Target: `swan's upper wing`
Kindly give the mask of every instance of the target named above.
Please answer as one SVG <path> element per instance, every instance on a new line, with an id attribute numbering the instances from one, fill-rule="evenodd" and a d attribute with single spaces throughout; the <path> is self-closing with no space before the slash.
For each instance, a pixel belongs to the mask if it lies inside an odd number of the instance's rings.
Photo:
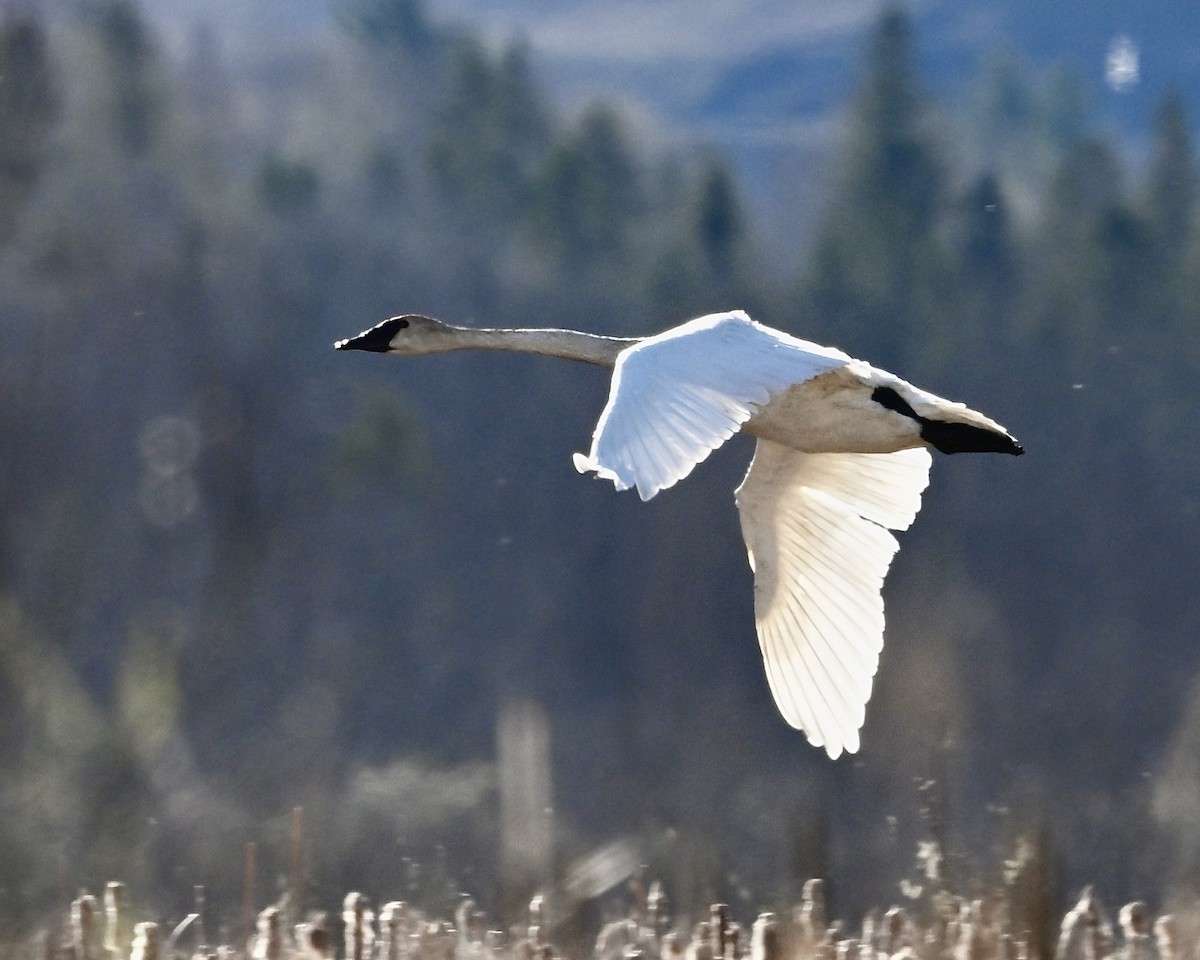
<path id="1" fill-rule="evenodd" d="M 768 680 L 780 712 L 791 726 L 804 730 L 812 744 L 825 747 L 831 757 L 856 751 L 883 639 L 882 582 L 899 544 L 888 529 L 907 529 L 918 512 L 931 461 L 927 448 L 916 448 L 889 454 L 805 454 L 759 439 L 751 468 L 736 495 L 743 532 L 755 578 L 756 623 Z"/>
<path id="2" fill-rule="evenodd" d="M 713 450 L 734 434 L 771 396 L 795 384 L 850 362 L 847 354 L 791 337 L 753 322 L 742 312 L 705 316 L 641 341 L 620 354 L 614 371 L 608 402 L 597 424 L 589 455 L 576 454 L 573 461 L 580 472 L 591 470 L 623 490 L 636 485 L 643 500 L 683 478 Z"/>

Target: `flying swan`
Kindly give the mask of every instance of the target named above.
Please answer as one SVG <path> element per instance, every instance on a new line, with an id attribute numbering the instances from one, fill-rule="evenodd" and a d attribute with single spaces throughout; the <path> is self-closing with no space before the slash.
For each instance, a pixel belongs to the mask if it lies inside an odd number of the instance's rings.
<path id="1" fill-rule="evenodd" d="M 740 430 L 757 438 L 753 461 L 735 496 L 755 583 L 756 626 L 770 688 L 783 718 L 831 756 L 856 752 L 883 640 L 882 582 L 899 544 L 890 531 L 907 529 L 917 514 L 931 463 L 930 451 L 1024 453 L 1012 435 L 996 422 L 962 404 L 940 398 L 841 351 L 802 340 L 754 322 L 742 311 L 704 316 L 647 338 L 617 338 L 559 329 L 484 329 L 453 326 L 419 314 L 393 317 L 356 336 L 336 342 L 335 348 L 414 356 L 465 349 L 493 349 L 555 356 L 613 368 L 609 398 L 595 429 L 589 454 L 574 454 L 575 468 L 612 481 L 618 490 L 636 487 L 643 501 L 684 478 L 717 447 Z"/>

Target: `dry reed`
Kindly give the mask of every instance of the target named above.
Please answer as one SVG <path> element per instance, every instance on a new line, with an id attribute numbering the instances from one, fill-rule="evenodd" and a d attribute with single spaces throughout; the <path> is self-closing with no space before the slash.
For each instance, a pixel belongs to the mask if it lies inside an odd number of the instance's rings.
<path id="1" fill-rule="evenodd" d="M 843 921 L 827 921 L 823 882 L 813 879 L 804 885 L 800 902 L 788 913 L 761 912 L 753 919 L 748 938 L 726 904 L 713 904 L 699 922 L 669 915 L 662 885 L 654 882 L 625 915 L 604 924 L 590 952 L 591 960 L 1199 960 L 1200 951 L 1181 948 L 1174 916 L 1154 916 L 1143 901 L 1134 901 L 1120 908 L 1116 930 L 1090 886 L 1062 919 L 1052 956 L 1041 957 L 1033 948 L 1029 933 L 1014 923 L 1011 906 L 1003 895 L 969 900 L 943 895 L 932 913 L 920 921 L 903 907 L 867 911 L 855 936 Z M 84 893 L 71 903 L 61 930 L 42 932 L 23 948 L 0 949 L 0 956 L 26 960 L 334 960 L 338 955 L 327 915 L 316 913 L 288 930 L 282 905 L 272 905 L 257 913 L 253 932 L 244 945 L 226 944 L 211 950 L 204 945 L 203 891 L 196 888 L 195 952 L 181 950 L 173 937 L 163 943 L 158 922 L 141 921 L 131 928 L 126 886 L 113 881 L 105 889 L 104 930 L 96 898 Z M 353 891 L 342 901 L 342 960 L 557 960 L 569 956 L 588 957 L 588 949 L 565 950 L 556 945 L 549 898 L 540 894 L 531 899 L 525 919 L 507 929 L 492 924 L 471 898 L 462 898 L 450 919 L 431 916 L 403 901 L 387 901 L 376 918 L 365 895 Z"/>

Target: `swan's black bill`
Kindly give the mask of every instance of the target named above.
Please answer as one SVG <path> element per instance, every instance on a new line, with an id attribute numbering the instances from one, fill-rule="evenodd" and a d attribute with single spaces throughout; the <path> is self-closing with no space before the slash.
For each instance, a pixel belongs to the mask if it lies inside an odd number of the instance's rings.
<path id="1" fill-rule="evenodd" d="M 1022 456 L 1024 448 L 1011 437 L 985 428 L 961 422 L 932 420 L 921 416 L 891 387 L 877 387 L 872 394 L 873 401 L 888 409 L 912 419 L 920 425 L 920 435 L 922 439 L 941 453 L 950 454 L 966 452 L 991 452 Z"/>
<path id="2" fill-rule="evenodd" d="M 363 350 L 373 352 L 387 352 L 396 333 L 401 329 L 408 326 L 408 321 L 400 317 L 393 317 L 378 324 L 370 329 L 355 336 L 338 341 L 334 345 L 335 349 L 342 350 Z"/>

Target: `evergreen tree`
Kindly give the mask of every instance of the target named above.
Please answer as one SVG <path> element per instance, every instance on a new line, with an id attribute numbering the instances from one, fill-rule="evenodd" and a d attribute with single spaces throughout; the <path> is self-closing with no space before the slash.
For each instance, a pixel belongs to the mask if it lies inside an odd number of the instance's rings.
<path id="1" fill-rule="evenodd" d="M 830 311 L 838 339 L 851 340 L 856 349 L 872 351 L 883 363 L 905 365 L 901 345 L 909 341 L 910 328 L 927 320 L 926 308 L 942 270 L 942 254 L 934 237 L 943 198 L 942 171 L 926 127 L 925 108 L 918 94 L 913 76 L 910 21 L 905 13 L 893 8 L 884 12 L 870 42 L 865 77 L 852 115 L 843 176 L 816 245 L 823 275 L 810 280 L 810 289 Z M 928 342 L 931 331 L 923 330 L 919 339 Z"/>
<path id="2" fill-rule="evenodd" d="M 957 258 L 956 280 L 959 289 L 960 315 L 970 321 L 963 325 L 963 336 L 948 339 L 947 353 L 955 356 L 960 369 L 986 368 L 1004 333 L 1012 331 L 1013 313 L 1022 279 L 1008 200 L 997 176 L 986 172 L 976 179 L 957 206 L 954 248 Z M 979 374 L 973 371 L 970 376 L 977 378 Z"/>
<path id="3" fill-rule="evenodd" d="M 1082 141 L 1064 155 L 1055 172 L 1046 195 L 1040 228 L 1035 244 L 1035 262 L 1033 298 L 1046 335 L 1054 338 L 1058 349 L 1066 351 L 1085 344 L 1095 335 L 1095 298 L 1101 270 L 1096 243 L 1100 222 L 1109 212 L 1117 209 L 1121 202 L 1121 172 L 1115 156 L 1105 141 L 1091 138 Z"/>
<path id="4" fill-rule="evenodd" d="M 424 4 L 419 0 L 347 0 L 340 17 L 348 30 L 376 44 L 395 47 L 414 52 L 426 50 L 432 45 L 435 34 L 425 14 Z"/>
<path id="5" fill-rule="evenodd" d="M 120 150 L 129 156 L 138 157 L 144 155 L 152 145 L 161 117 L 158 82 L 155 75 L 156 55 L 150 34 L 139 10 L 133 0 L 111 0 L 101 12 L 100 33 L 102 47 L 106 55 L 111 87 L 113 136 Z"/>
<path id="6" fill-rule="evenodd" d="M 528 199 L 532 171 L 543 155 L 548 135 L 548 120 L 532 80 L 526 47 L 514 44 L 496 62 L 478 42 L 467 41 L 458 50 L 451 65 L 448 90 L 436 114 L 430 139 L 429 164 L 434 181 L 445 200 L 468 214 L 476 231 L 487 223 L 508 224 Z"/>
<path id="7" fill-rule="evenodd" d="M 699 195 L 694 214 L 694 228 L 697 241 L 708 271 L 718 286 L 728 287 L 734 280 L 738 264 L 738 256 L 745 232 L 745 217 L 740 205 L 733 174 L 728 164 L 710 156 L 701 177 Z"/>
<path id="8" fill-rule="evenodd" d="M 533 217 L 538 232 L 558 263 L 570 271 L 589 265 L 614 262 L 630 240 L 633 221 L 644 205 L 639 172 L 616 114 L 606 107 L 593 107 L 584 114 L 575 130 L 550 155 L 539 177 Z"/>
<path id="9" fill-rule="evenodd" d="M 1002 283 L 1012 277 L 1012 242 L 1010 216 L 998 178 L 993 173 L 985 173 L 978 178 L 968 191 L 961 204 L 962 237 L 960 246 L 963 265 L 969 277 L 975 280 L 987 278 Z"/>
<path id="10" fill-rule="evenodd" d="M 311 209 L 320 192 L 320 178 L 318 172 L 311 166 L 303 162 L 287 160 L 272 152 L 263 161 L 259 171 L 256 189 L 259 198 L 270 211 L 278 215 L 286 215 Z"/>
<path id="11" fill-rule="evenodd" d="M 1008 55 L 992 56 L 984 65 L 972 105 L 981 140 L 982 151 L 991 158 L 1009 150 L 1014 141 L 1023 141 L 1027 145 L 1036 114 L 1035 98 L 1030 88 L 1029 66 Z"/>
<path id="12" fill-rule="evenodd" d="M 1077 75 L 1060 69 L 1045 70 L 1009 55 L 993 56 L 984 66 L 971 102 L 969 126 L 964 131 L 973 143 L 977 165 L 991 171 L 1025 195 L 1039 194 L 1046 191 L 1064 155 L 1084 138 L 1086 123 L 1085 101 Z"/>
<path id="13" fill-rule="evenodd" d="M 1087 103 L 1079 76 L 1074 72 L 1063 68 L 1054 71 L 1044 84 L 1038 112 L 1041 129 L 1041 138 L 1058 156 L 1078 145 L 1086 136 Z"/>
<path id="14" fill-rule="evenodd" d="M 1196 349 L 1178 349 L 1178 343 L 1191 344 L 1197 291 L 1194 278 L 1196 198 L 1198 185 L 1195 153 L 1183 99 L 1178 92 L 1172 92 L 1163 99 L 1156 116 L 1155 144 L 1143 200 L 1144 214 L 1149 235 L 1151 271 L 1144 284 L 1148 319 L 1159 334 L 1158 342 L 1164 369 L 1175 368 L 1184 379 L 1194 376 Z"/>
<path id="15" fill-rule="evenodd" d="M 682 170 L 665 169 L 666 179 L 656 178 L 651 196 L 653 220 L 666 224 L 661 248 L 650 258 L 644 284 L 645 297 L 651 314 L 667 319 L 683 319 L 720 309 L 739 308 L 754 310 L 754 305 L 746 299 L 752 285 L 744 252 L 748 219 L 740 198 L 734 170 L 724 158 L 711 154 L 706 157 L 694 182 L 686 183 Z"/>
<path id="16" fill-rule="evenodd" d="M 1186 247 L 1192 231 L 1197 185 L 1194 151 L 1182 97 L 1177 93 L 1171 93 L 1164 99 L 1157 116 L 1155 150 L 1150 170 L 1146 201 L 1147 212 L 1161 259 L 1174 263 Z"/>
<path id="17" fill-rule="evenodd" d="M 58 86 L 50 61 L 44 29 L 39 20 L 26 16 L 11 19 L 0 26 L 0 246 L 6 241 L 15 228 L 18 211 L 39 177 L 49 135 L 58 112 L 59 99 Z"/>
<path id="18" fill-rule="evenodd" d="M 1066 241 L 1072 234 L 1087 232 L 1100 216 L 1120 203 L 1122 196 L 1122 172 L 1118 158 L 1108 142 L 1098 138 L 1089 138 L 1082 141 L 1066 154 L 1058 168 L 1047 199 L 1044 221 L 1053 241 Z"/>
<path id="19" fill-rule="evenodd" d="M 910 20 L 899 8 L 884 12 L 869 53 L 866 81 L 859 95 L 850 148 L 848 177 L 860 203 L 878 207 L 877 222 L 888 230 L 895 255 L 906 241 L 924 239 L 929 233 L 938 209 L 941 185 L 940 171 L 924 128 L 924 109 L 915 88 Z"/>

